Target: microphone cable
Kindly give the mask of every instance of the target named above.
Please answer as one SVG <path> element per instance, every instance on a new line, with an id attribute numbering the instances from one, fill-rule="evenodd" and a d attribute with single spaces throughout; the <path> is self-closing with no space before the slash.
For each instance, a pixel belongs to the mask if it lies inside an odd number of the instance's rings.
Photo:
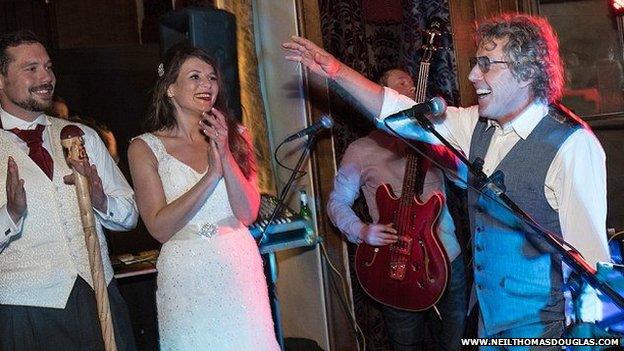
<path id="1" fill-rule="evenodd" d="M 328 254 L 323 240 L 318 240 L 324 260 L 329 266 L 331 271 L 333 271 L 339 278 L 341 294 L 339 300 L 347 314 L 348 319 L 351 323 L 356 336 L 357 351 L 366 351 L 366 339 L 363 331 L 357 321 L 354 310 L 355 306 L 347 302 L 351 300 L 348 293 L 346 279 L 335 266 L 332 262 Z M 277 146 L 273 154 L 273 156 L 277 164 L 281 167 L 292 172 L 296 172 L 296 170 L 284 164 L 282 160 L 278 157 L 278 153 L 281 147 L 286 144 L 285 139 Z M 309 172 L 303 171 L 298 171 L 299 174 L 296 176 L 295 181 L 305 176 Z M 330 282 L 336 284 L 335 279 L 331 279 Z"/>

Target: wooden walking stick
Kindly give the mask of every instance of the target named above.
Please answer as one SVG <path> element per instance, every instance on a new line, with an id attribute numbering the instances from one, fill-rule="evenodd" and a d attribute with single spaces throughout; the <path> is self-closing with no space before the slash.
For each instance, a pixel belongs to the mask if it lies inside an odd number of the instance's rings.
<path id="1" fill-rule="evenodd" d="M 77 196 L 89 259 L 90 267 L 95 294 L 99 321 L 106 351 L 116 351 L 116 346 L 111 314 L 106 282 L 105 280 L 103 264 L 98 237 L 95 225 L 95 218 L 93 212 L 89 189 L 88 179 L 77 171 L 72 168 L 75 182 Z M 87 158 L 83 137 L 84 133 L 77 125 L 68 125 L 63 128 L 61 132 L 61 143 L 63 147 L 66 160 L 73 160 L 80 161 Z"/>

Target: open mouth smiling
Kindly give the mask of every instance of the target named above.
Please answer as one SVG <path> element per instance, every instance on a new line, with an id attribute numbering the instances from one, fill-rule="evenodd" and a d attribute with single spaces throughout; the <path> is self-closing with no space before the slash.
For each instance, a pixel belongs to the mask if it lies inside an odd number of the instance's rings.
<path id="1" fill-rule="evenodd" d="M 476 89 L 477 98 L 482 98 L 490 94 L 491 94 L 492 91 L 489 89 L 480 88 Z"/>

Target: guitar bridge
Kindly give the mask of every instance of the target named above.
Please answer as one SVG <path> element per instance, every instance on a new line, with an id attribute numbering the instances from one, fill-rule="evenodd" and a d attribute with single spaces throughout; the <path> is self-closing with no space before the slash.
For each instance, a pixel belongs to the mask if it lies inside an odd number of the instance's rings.
<path id="1" fill-rule="evenodd" d="M 390 264 L 390 278 L 401 281 L 405 278 L 406 268 L 407 267 L 406 263 L 397 262 L 393 262 L 391 263 Z"/>

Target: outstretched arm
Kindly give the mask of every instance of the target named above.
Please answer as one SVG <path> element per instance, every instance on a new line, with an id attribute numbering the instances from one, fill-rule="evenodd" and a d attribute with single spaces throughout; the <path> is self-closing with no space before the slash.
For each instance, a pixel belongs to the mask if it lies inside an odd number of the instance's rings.
<path id="1" fill-rule="evenodd" d="M 371 81 L 358 72 L 349 67 L 341 62 L 332 55 L 307 39 L 301 37 L 293 36 L 289 42 L 283 43 L 283 48 L 287 51 L 285 58 L 288 60 L 302 63 L 306 67 L 313 72 L 330 79 L 347 93 L 350 94 L 357 103 L 364 108 L 369 118 L 374 118 L 380 114 L 383 100 L 383 87 Z"/>
<path id="2" fill-rule="evenodd" d="M 305 38 L 293 36 L 289 42 L 283 43 L 283 48 L 288 51 L 284 58 L 291 61 L 299 62 L 311 71 L 332 80 L 335 84 L 354 99 L 353 103 L 363 107 L 368 118 L 374 121 L 378 128 L 389 131 L 383 122 L 385 117 L 409 108 L 417 103 L 411 99 L 402 95 L 391 89 L 383 87 L 371 81 L 358 72 L 342 63 L 332 55 Z M 468 150 L 471 134 L 478 117 L 476 109 L 464 111 L 448 108 L 446 116 L 432 120 L 443 136 L 449 139 L 451 143 L 462 150 Z M 423 141 L 430 144 L 440 144 L 439 140 L 431 133 L 424 130 L 419 124 L 406 117 L 388 123 L 391 129 L 410 139 Z M 453 168 L 452 166 L 459 167 L 460 179 L 466 175 L 466 168 L 457 162 L 447 151 L 443 160 L 446 166 Z M 455 117 L 449 116 L 448 110 L 452 110 Z"/>
<path id="3" fill-rule="evenodd" d="M 341 62 L 332 55 L 305 38 L 293 36 L 291 41 L 282 44 L 287 53 L 284 58 L 291 61 L 299 62 L 313 72 L 330 79 L 338 88 L 352 99 L 351 103 L 363 109 L 364 114 L 376 124 L 378 128 L 389 131 L 383 122 L 384 118 L 392 114 L 409 108 L 417 103 L 413 100 L 394 91 L 371 81 L 361 74 Z M 390 123 L 392 128 L 406 137 L 435 144 L 440 142 L 429 133 L 424 130 L 417 124 L 406 117 Z"/>

